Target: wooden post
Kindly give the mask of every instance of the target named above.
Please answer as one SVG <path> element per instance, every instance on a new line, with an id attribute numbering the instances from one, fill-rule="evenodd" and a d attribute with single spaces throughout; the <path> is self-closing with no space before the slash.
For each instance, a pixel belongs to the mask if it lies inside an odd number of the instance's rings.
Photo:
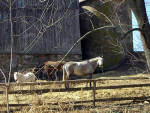
<path id="1" fill-rule="evenodd" d="M 6 96 L 7 108 L 7 113 L 10 113 L 9 104 L 9 97 L 8 94 L 9 96 L 8 92 L 8 88 L 9 88 L 7 84 L 6 85 Z"/>
<path id="2" fill-rule="evenodd" d="M 96 89 L 96 81 L 93 81 L 93 105 L 95 108 L 95 101 Z"/>

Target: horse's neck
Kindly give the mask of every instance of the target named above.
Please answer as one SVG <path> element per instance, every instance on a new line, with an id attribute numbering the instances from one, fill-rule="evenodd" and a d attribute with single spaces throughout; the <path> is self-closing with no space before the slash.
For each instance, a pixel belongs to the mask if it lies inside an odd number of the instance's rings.
<path id="1" fill-rule="evenodd" d="M 95 59 L 91 59 L 93 60 L 89 60 L 89 61 L 92 65 L 94 69 L 97 67 L 97 60 Z"/>

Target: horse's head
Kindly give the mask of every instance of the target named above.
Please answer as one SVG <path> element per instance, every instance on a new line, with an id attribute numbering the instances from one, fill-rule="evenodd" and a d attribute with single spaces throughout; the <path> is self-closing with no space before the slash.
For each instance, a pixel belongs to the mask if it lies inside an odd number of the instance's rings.
<path id="1" fill-rule="evenodd" d="M 101 56 L 97 57 L 97 65 L 100 67 L 104 66 L 103 65 L 103 57 L 99 57 Z"/>
<path id="2" fill-rule="evenodd" d="M 17 81 L 19 77 L 20 78 L 22 75 L 22 73 L 18 72 L 14 72 L 14 80 Z"/>
<path id="3" fill-rule="evenodd" d="M 32 70 L 33 73 L 37 73 L 39 70 L 40 69 L 36 67 L 35 66 Z"/>
<path id="4" fill-rule="evenodd" d="M 14 72 L 15 77 L 16 76 L 19 76 L 23 73 L 18 72 Z"/>

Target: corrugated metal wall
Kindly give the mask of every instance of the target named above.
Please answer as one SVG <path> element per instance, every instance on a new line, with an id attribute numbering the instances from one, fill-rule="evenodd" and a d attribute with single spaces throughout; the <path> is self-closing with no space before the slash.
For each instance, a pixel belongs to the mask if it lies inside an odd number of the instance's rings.
<path id="1" fill-rule="evenodd" d="M 78 0 L 48 0 L 45 2 L 40 3 L 39 0 L 17 0 L 19 1 L 14 4 L 13 11 L 13 16 L 14 24 L 13 22 L 14 28 L 13 26 L 14 32 L 14 51 L 15 53 L 26 54 L 62 54 L 66 53 L 75 41 L 80 38 L 79 19 L 79 5 Z M 10 51 L 10 27 L 8 21 L 7 22 L 8 16 L 8 12 L 9 11 L 0 9 L 0 13 L 2 14 L 3 18 L 0 22 L 0 53 L 9 53 Z M 81 48 L 79 43 L 79 46 L 73 49 L 72 54 L 81 54 Z"/>

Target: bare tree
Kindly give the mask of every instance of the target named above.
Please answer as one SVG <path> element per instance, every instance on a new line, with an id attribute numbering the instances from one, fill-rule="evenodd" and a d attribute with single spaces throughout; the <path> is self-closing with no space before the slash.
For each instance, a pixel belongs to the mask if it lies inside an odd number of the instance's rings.
<path id="1" fill-rule="evenodd" d="M 149 40 L 150 34 L 150 25 L 148 21 L 148 17 L 147 17 L 145 5 L 144 0 L 127 0 L 127 2 L 131 9 L 134 13 L 138 22 L 139 27 L 141 30 L 141 38 L 144 46 L 144 50 L 147 61 L 147 64 L 150 71 L 150 38 Z"/>

